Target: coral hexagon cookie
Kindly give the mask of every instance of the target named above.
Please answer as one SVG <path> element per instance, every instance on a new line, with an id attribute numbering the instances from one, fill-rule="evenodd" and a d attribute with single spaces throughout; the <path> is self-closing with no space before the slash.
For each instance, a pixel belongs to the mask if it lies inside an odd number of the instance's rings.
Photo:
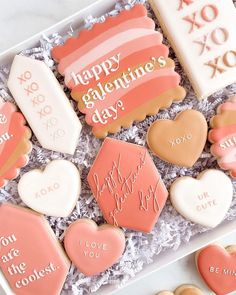
<path id="1" fill-rule="evenodd" d="M 0 205 L 0 267 L 12 290 L 15 294 L 20 295 L 30 294 L 39 295 L 45 294 L 56 295 L 60 294 L 70 266 L 70 263 L 54 233 L 44 217 L 31 210 L 5 203 Z"/>
<path id="2" fill-rule="evenodd" d="M 8 180 L 13 179 L 17 177 L 19 173 L 19 169 L 24 166 L 28 163 L 28 155 L 32 148 L 31 142 L 29 140 L 31 136 L 31 132 L 29 128 L 25 126 L 25 120 L 22 114 L 16 111 L 16 106 L 9 102 L 4 102 L 0 101 L 0 187 L 4 186 Z"/>
<path id="3" fill-rule="evenodd" d="M 154 163 L 145 147 L 110 138 L 106 138 L 91 168 L 87 178 L 90 186 L 95 198 L 99 205 L 103 213 L 104 217 L 109 224 L 146 232 L 151 231 L 159 216 L 165 204 L 168 193 Z"/>
<path id="4" fill-rule="evenodd" d="M 174 62 L 168 56 L 169 52 L 167 47 L 162 42 L 162 35 L 155 30 L 155 24 L 147 15 L 146 8 L 141 4 L 135 6 L 129 10 L 125 10 L 115 17 L 109 17 L 102 23 L 95 24 L 91 30 L 82 30 L 77 37 L 70 38 L 62 45 L 55 47 L 52 51 L 52 56 L 59 62 L 58 69 L 61 74 L 65 76 L 65 83 L 71 90 L 72 97 L 77 101 L 80 111 L 86 114 L 86 122 L 92 126 L 94 135 L 103 138 L 109 133 L 117 133 L 121 127 L 129 127 L 135 121 L 143 121 L 147 115 L 156 114 L 160 109 L 168 107 L 175 101 L 181 101 L 185 96 L 185 90 L 179 84 L 181 79 L 174 69 Z"/>

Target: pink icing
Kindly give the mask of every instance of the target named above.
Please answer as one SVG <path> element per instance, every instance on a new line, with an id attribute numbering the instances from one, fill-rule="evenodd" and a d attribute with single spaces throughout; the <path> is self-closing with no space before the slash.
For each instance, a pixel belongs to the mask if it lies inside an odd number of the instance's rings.
<path id="1" fill-rule="evenodd" d="M 59 295 L 65 280 L 70 264 L 50 227 L 44 217 L 30 210 L 8 204 L 0 204 L 0 267 L 4 275 L 8 281 L 14 293 L 18 295 L 24 295 L 28 294 L 39 295 L 46 294 L 55 295 Z"/>
<path id="2" fill-rule="evenodd" d="M 108 223 L 136 230 L 147 232 L 151 231 L 159 216 L 165 204 L 168 193 L 154 164 L 146 148 L 133 144 L 109 138 L 106 138 L 88 175 L 88 182 L 99 205 Z"/>
<path id="3" fill-rule="evenodd" d="M 72 261 L 81 272 L 88 276 L 94 275 L 104 271 L 115 263 L 121 256 L 124 250 L 125 246 L 125 238 L 123 232 L 119 229 L 115 227 L 108 225 L 103 225 L 98 227 L 93 221 L 86 219 L 81 219 L 71 224 L 69 228 L 67 229 L 64 242 L 65 248 L 68 255 Z"/>

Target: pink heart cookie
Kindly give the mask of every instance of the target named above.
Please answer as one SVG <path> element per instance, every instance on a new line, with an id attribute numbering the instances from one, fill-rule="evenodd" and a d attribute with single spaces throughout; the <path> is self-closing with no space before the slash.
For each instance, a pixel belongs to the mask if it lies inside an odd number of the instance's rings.
<path id="1" fill-rule="evenodd" d="M 106 270 L 108 268 L 112 266 L 121 256 L 125 248 L 125 237 L 123 233 L 119 228 L 109 225 L 105 224 L 98 227 L 94 221 L 87 219 L 80 219 L 70 225 L 66 232 L 65 237 L 64 243 L 66 251 L 69 257 L 79 270 L 86 275 L 89 276 L 95 275 Z"/>
<path id="2" fill-rule="evenodd" d="M 25 126 L 25 120 L 22 114 L 16 111 L 16 107 L 10 102 L 2 103 L 0 100 L 0 187 L 4 186 L 8 180 L 13 179 L 17 177 L 19 172 L 19 168 L 20 168 L 26 165 L 28 161 L 28 154 L 31 150 L 32 146 L 29 140 L 31 133 L 30 129 Z"/>
<path id="3" fill-rule="evenodd" d="M 140 231 L 150 232 L 155 224 L 165 204 L 168 194 L 164 184 L 146 148 L 145 147 L 110 138 L 106 138 L 94 162 L 88 175 L 88 182 L 107 222 L 113 225 L 124 227 Z"/>

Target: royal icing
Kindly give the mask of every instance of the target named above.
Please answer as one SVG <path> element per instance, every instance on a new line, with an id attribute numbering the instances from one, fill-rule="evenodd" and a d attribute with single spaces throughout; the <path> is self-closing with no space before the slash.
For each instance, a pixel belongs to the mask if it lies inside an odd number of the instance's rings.
<path id="1" fill-rule="evenodd" d="M 203 279 L 212 291 L 217 295 L 225 295 L 230 293 L 236 290 L 236 246 L 232 246 L 225 248 L 218 245 L 209 245 L 198 252 L 196 256 L 196 262 L 198 270 Z"/>
<path id="2" fill-rule="evenodd" d="M 0 267 L 14 294 L 21 295 L 29 294 L 40 295 L 44 294 L 59 295 L 63 286 L 67 274 L 69 270 L 70 264 L 61 246 L 57 240 L 52 230 L 46 220 L 40 215 L 30 210 L 8 204 L 0 204 Z"/>
<path id="3" fill-rule="evenodd" d="M 75 151 L 81 128 L 80 122 L 76 114 L 72 108 L 66 96 L 57 80 L 51 70 L 41 61 L 18 55 L 16 55 L 13 62 L 8 82 L 8 86 L 13 96 L 21 110 L 25 116 L 29 124 L 41 145 L 45 148 L 51 150 L 71 154 Z"/>
<path id="4" fill-rule="evenodd" d="M 235 33 L 236 19 L 236 11 L 232 0 L 220 0 L 216 1 L 206 0 L 150 0 L 152 7 L 172 44 L 186 72 L 199 99 L 207 97 L 222 88 L 235 82 L 236 68 L 236 37 Z"/>
<path id="5" fill-rule="evenodd" d="M 18 191 L 21 198 L 27 206 L 38 212 L 49 216 L 62 217 L 67 217 L 72 211 L 80 194 L 81 186 L 80 175 L 78 170 L 73 163 L 65 160 L 54 160 L 47 165 L 44 171 L 39 170 L 37 169 L 29 171 L 22 176 L 18 184 Z"/>
<path id="6" fill-rule="evenodd" d="M 28 154 L 31 150 L 32 146 L 29 140 L 31 136 L 30 129 L 25 126 L 25 120 L 21 113 L 16 112 L 16 108 L 12 103 L 8 102 L 2 102 L 0 99 L 0 187 L 4 186 L 8 180 L 13 179 L 17 177 L 19 172 L 19 168 L 25 166 L 28 162 Z"/>
<path id="7" fill-rule="evenodd" d="M 104 271 L 118 261 L 118 260 L 122 255 L 124 251 L 125 247 L 125 237 L 123 232 L 119 228 L 109 225 L 102 225 L 98 227 L 92 220 L 86 219 L 80 219 L 70 225 L 68 229 L 66 230 L 64 242 L 65 248 L 68 255 L 72 261 L 81 272 L 88 276 L 92 276 Z"/>
<path id="8" fill-rule="evenodd" d="M 233 96 L 227 101 L 221 105 L 219 107 L 217 111 L 218 114 L 211 119 L 211 125 L 212 129 L 209 133 L 209 141 L 213 143 L 211 147 L 211 152 L 216 158 L 217 156 L 218 163 L 221 168 L 225 170 L 230 170 L 230 173 L 233 178 L 236 178 L 236 158 L 235 160 L 236 152 L 236 96 Z"/>
<path id="9" fill-rule="evenodd" d="M 180 177 L 171 185 L 170 194 L 171 202 L 178 212 L 187 219 L 193 222 L 212 228 L 218 225 L 224 218 L 231 204 L 233 193 L 233 187 L 230 178 L 221 171 L 212 169 L 208 169 L 201 173 L 196 179 L 189 177 Z"/>
<path id="10" fill-rule="evenodd" d="M 169 291 L 163 291 L 156 294 L 157 295 L 203 295 L 203 292 L 197 287 L 193 285 L 183 285 L 179 287 L 173 292 Z"/>
<path id="11" fill-rule="evenodd" d="M 147 138 L 147 143 L 150 148 L 157 156 L 165 161 L 181 166 L 192 167 L 195 163 L 201 154 L 206 142 L 207 138 L 207 134 L 208 126 L 205 118 L 200 112 L 193 110 L 187 110 L 180 113 L 176 116 L 175 120 L 158 120 L 153 123 L 150 127 L 148 131 Z"/>
<path id="12" fill-rule="evenodd" d="M 109 138 L 106 138 L 94 162 L 88 175 L 88 181 L 95 198 L 99 205 L 107 222 L 113 225 L 119 226 L 146 232 L 150 232 L 157 220 L 165 204 L 168 194 L 164 184 L 146 148 L 141 146 Z"/>
<path id="13" fill-rule="evenodd" d="M 98 137 L 105 137 L 108 132 L 113 133 L 118 132 L 121 127 L 129 127 L 134 120 L 143 121 L 147 115 L 156 114 L 160 108 L 169 107 L 174 100 L 181 100 L 186 96 L 183 88 L 179 86 L 180 77 L 174 70 L 174 61 L 168 58 L 169 50 L 162 42 L 162 35 L 156 31 L 154 22 L 148 17 L 145 7 L 141 5 L 136 5 L 132 9 L 123 11 L 117 16 L 107 18 L 105 22 L 96 24 L 91 30 L 82 30 L 77 37 L 69 38 L 64 45 L 55 47 L 52 51 L 52 56 L 59 62 L 58 69 L 61 74 L 65 76 L 65 83 L 71 90 L 72 97 L 77 101 L 80 111 L 86 114 L 86 122 L 93 127 L 93 134 Z"/>

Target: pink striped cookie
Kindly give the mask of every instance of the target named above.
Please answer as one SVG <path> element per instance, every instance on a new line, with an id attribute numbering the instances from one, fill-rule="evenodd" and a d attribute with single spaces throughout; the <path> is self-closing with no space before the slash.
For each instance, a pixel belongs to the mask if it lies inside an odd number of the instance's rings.
<path id="1" fill-rule="evenodd" d="M 211 123 L 212 130 L 209 133 L 209 141 L 213 143 L 211 147 L 211 152 L 216 158 L 217 156 L 218 163 L 221 168 L 225 170 L 229 170 L 232 177 L 236 179 L 236 95 L 231 97 L 224 103 L 218 107 L 217 111 L 217 115 L 212 118 L 210 123 Z"/>
<path id="2" fill-rule="evenodd" d="M 168 58 L 169 50 L 162 42 L 163 36 L 155 30 L 155 24 L 147 15 L 147 11 L 143 5 L 136 5 L 132 9 L 122 11 L 117 17 L 109 17 L 105 22 L 96 24 L 91 30 L 83 30 L 77 37 L 68 39 L 64 45 L 55 47 L 52 51 L 52 56 L 59 62 L 58 70 L 65 78 L 65 83 L 71 90 L 71 95 L 78 103 L 79 110 L 86 115 L 86 122 L 93 127 L 93 132 L 96 137 L 104 138 L 109 133 L 117 133 L 121 127 L 129 127 L 135 120 L 140 121 L 144 120 L 146 116 L 156 114 L 160 109 L 168 107 L 175 101 L 181 101 L 185 96 L 185 90 L 179 86 L 180 78 L 174 69 L 174 61 Z"/>
<path id="3" fill-rule="evenodd" d="M 4 186 L 8 180 L 13 179 L 17 177 L 19 173 L 19 169 L 24 166 L 28 163 L 28 153 L 30 153 L 32 146 L 29 140 L 31 136 L 31 132 L 29 128 L 25 126 L 25 120 L 22 114 L 16 111 L 16 107 L 12 103 L 8 102 L 2 102 L 0 99 L 0 187 Z"/>

